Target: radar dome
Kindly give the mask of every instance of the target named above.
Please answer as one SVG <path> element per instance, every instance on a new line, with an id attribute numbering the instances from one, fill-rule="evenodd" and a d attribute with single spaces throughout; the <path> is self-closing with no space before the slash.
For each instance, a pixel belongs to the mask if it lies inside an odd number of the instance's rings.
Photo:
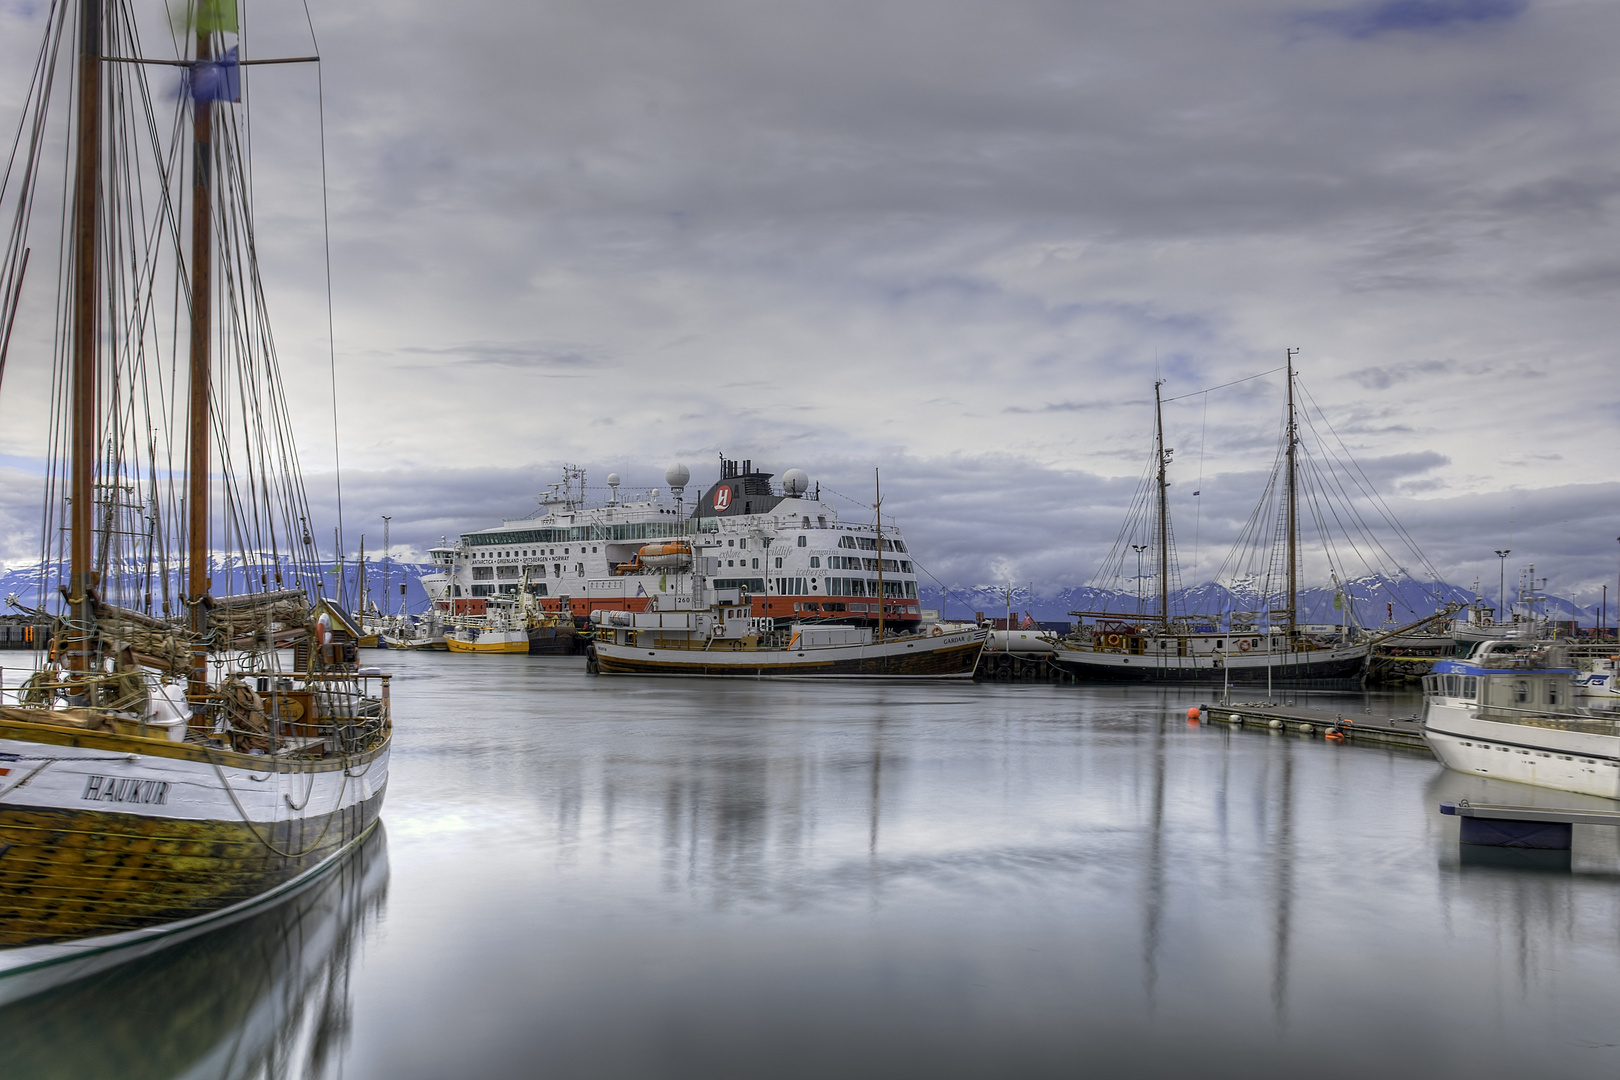
<path id="1" fill-rule="evenodd" d="M 802 495 L 807 489 L 809 485 L 809 478 L 803 470 L 796 468 L 788 470 L 783 476 L 782 485 L 785 494 L 791 497 Z"/>
<path id="2" fill-rule="evenodd" d="M 683 464 L 676 464 L 667 469 L 665 476 L 666 484 L 672 488 L 684 488 L 692 478 L 688 469 Z"/>
<path id="3" fill-rule="evenodd" d="M 610 473 L 607 478 L 607 484 L 611 487 L 616 487 L 621 483 L 619 475 L 616 473 Z"/>

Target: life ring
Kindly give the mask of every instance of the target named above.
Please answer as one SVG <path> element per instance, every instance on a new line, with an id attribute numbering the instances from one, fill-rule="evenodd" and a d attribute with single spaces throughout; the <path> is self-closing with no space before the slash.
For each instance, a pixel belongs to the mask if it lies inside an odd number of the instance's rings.
<path id="1" fill-rule="evenodd" d="M 943 632 L 942 628 L 936 625 L 932 629 L 931 636 L 936 637 L 942 636 Z"/>
<path id="2" fill-rule="evenodd" d="M 1122 640 L 1120 635 L 1116 634 L 1111 634 L 1106 639 L 1106 643 L 1110 646 L 1119 646 Z"/>
<path id="3" fill-rule="evenodd" d="M 1239 644 L 1240 651 L 1246 652 L 1250 650 L 1251 646 L 1249 640 L 1245 639 L 1242 639 Z"/>

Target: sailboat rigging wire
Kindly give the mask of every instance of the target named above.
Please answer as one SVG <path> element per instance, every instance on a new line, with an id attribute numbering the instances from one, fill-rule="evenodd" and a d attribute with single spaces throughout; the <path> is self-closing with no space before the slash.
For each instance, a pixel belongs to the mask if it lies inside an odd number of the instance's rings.
<path id="1" fill-rule="evenodd" d="M 1437 582 L 1442 577 L 1404 527 L 1400 523 L 1353 456 L 1307 388 L 1300 381 L 1300 388 L 1310 400 L 1313 407 L 1338 444 L 1364 484 L 1352 478 L 1374 504 L 1385 521 L 1403 541 L 1411 552 L 1423 565 L 1425 569 Z M 1307 421 L 1310 415 L 1307 411 Z"/>
<path id="2" fill-rule="evenodd" d="M 1238 384 L 1267 376 L 1284 369 L 1280 366 L 1259 373 L 1234 380 L 1214 386 L 1163 399 L 1161 403 L 1165 404 L 1204 394 Z"/>
<path id="3" fill-rule="evenodd" d="M 335 325 L 332 302 L 329 211 L 326 148 L 324 125 L 324 84 L 321 65 L 316 64 L 317 83 L 318 125 L 321 163 L 323 228 L 323 243 L 329 339 L 329 363 L 333 410 L 334 454 L 334 475 L 338 529 L 338 559 L 342 559 L 342 537 L 343 509 L 341 483 L 341 466 L 338 427 L 338 399 L 335 364 Z M 302 0 L 314 52 L 318 55 L 320 50 L 307 0 Z"/>
<path id="4" fill-rule="evenodd" d="M 1207 438 L 1207 421 L 1208 391 L 1204 391 L 1202 404 L 1198 484 L 1194 491 L 1195 503 L 1195 552 L 1194 557 L 1195 575 L 1200 561 L 1201 509 L 1201 492 L 1204 469 L 1205 449 Z"/>

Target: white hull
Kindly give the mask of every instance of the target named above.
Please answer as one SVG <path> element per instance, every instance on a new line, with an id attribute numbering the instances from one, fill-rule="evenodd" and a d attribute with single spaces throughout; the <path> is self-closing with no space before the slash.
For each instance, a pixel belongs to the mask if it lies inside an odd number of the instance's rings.
<path id="1" fill-rule="evenodd" d="M 277 771 L 269 767 L 257 770 L 173 757 L 137 754 L 110 755 L 106 750 L 0 739 L 0 767 L 10 771 L 0 778 L 0 813 L 8 806 L 73 810 L 101 809 L 161 820 L 247 822 L 263 827 L 276 827 L 298 818 L 321 818 L 367 802 L 387 785 L 390 749 L 385 746 L 371 762 L 348 769 Z"/>
<path id="2" fill-rule="evenodd" d="M 1603 699 L 1620 699 L 1620 684 L 1615 673 L 1605 672 L 1601 673 L 1583 673 L 1574 678 L 1576 694 L 1585 697 Z"/>
<path id="3" fill-rule="evenodd" d="M 1478 718 L 1476 706 L 1455 704 L 1443 699 L 1429 702 L 1425 711 L 1424 736 L 1436 756 L 1448 769 L 1536 786 L 1620 800 L 1620 736 L 1585 733 L 1565 729 Z"/>

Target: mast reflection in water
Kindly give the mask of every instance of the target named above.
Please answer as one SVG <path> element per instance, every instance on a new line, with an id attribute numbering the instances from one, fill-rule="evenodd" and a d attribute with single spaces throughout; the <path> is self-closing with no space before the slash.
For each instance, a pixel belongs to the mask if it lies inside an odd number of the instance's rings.
<path id="1" fill-rule="evenodd" d="M 357 945 L 384 913 L 389 873 L 386 836 L 381 826 L 338 867 L 286 902 L 247 920 L 0 1010 L 0 1031 L 6 1032 L 1 1071 L 8 1080 L 50 1077 L 116 1077 L 127 1080 L 191 1077 L 229 1079 L 335 1076 L 340 1070 L 352 1025 L 351 978 Z"/>

